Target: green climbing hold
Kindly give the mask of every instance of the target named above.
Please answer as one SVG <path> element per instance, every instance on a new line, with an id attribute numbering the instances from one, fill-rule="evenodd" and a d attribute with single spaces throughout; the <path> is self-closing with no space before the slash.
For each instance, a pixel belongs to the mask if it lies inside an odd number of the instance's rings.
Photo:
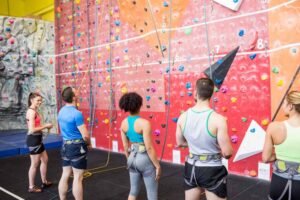
<path id="1" fill-rule="evenodd" d="M 277 67 L 273 67 L 272 70 L 273 73 L 278 74 L 279 72 L 279 68 Z"/>
<path id="2" fill-rule="evenodd" d="M 243 117 L 241 118 L 242 122 L 247 122 L 247 118 L 245 117 Z"/>
<path id="3" fill-rule="evenodd" d="M 186 35 L 190 35 L 192 33 L 192 29 L 193 28 L 189 27 L 185 29 L 184 28 L 184 32 Z"/>

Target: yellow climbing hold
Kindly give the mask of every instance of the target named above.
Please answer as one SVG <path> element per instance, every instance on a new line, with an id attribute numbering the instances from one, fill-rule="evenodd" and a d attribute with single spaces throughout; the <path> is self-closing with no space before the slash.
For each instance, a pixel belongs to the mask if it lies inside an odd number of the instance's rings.
<path id="1" fill-rule="evenodd" d="M 263 119 L 261 123 L 263 126 L 267 126 L 269 124 L 269 120 L 267 119 L 264 119 L 264 121 Z"/>
<path id="2" fill-rule="evenodd" d="M 106 45 L 106 49 L 109 50 L 110 50 L 110 46 L 108 45 Z"/>
<path id="3" fill-rule="evenodd" d="M 109 75 L 106 77 L 106 81 L 108 81 L 109 83 L 110 79 L 110 76 Z"/>
<path id="4" fill-rule="evenodd" d="M 90 117 L 88 117 L 87 119 L 88 123 L 90 121 Z"/>
<path id="5" fill-rule="evenodd" d="M 80 103 L 77 103 L 77 107 L 81 106 L 80 105 Z"/>
<path id="6" fill-rule="evenodd" d="M 263 74 L 262 76 L 261 74 L 261 80 L 267 80 L 268 79 L 268 75 L 267 74 Z"/>
<path id="7" fill-rule="evenodd" d="M 128 91 L 127 87 L 122 87 L 121 90 L 122 94 L 126 94 Z"/>
<path id="8" fill-rule="evenodd" d="M 237 98 L 235 97 L 231 97 L 231 101 L 232 103 L 236 103 L 237 102 Z"/>
<path id="9" fill-rule="evenodd" d="M 109 124 L 109 119 L 105 119 L 103 122 L 106 124 Z"/>
<path id="10" fill-rule="evenodd" d="M 281 78 L 277 83 L 277 86 L 281 87 L 282 85 L 283 87 L 284 82 Z"/>
<path id="11" fill-rule="evenodd" d="M 81 0 L 75 0 L 76 5 L 77 4 L 81 4 L 80 3 Z"/>

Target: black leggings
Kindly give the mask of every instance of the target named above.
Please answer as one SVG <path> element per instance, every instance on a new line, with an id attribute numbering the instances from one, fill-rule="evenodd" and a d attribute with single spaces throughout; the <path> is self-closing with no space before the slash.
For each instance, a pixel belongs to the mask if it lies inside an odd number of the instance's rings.
<path id="1" fill-rule="evenodd" d="M 273 173 L 270 188 L 270 195 L 269 195 L 272 200 L 277 200 L 281 195 L 284 190 L 288 180 L 277 175 Z M 293 180 L 292 183 L 291 200 L 300 200 L 300 180 Z M 282 199 L 283 200 L 288 200 L 288 189 L 287 191 Z"/>

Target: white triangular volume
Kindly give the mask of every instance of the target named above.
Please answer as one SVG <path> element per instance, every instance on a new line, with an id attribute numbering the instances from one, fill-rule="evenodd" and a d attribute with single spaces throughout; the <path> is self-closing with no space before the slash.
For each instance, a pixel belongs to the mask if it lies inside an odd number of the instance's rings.
<path id="1" fill-rule="evenodd" d="M 254 155 L 262 152 L 264 144 L 266 131 L 254 120 L 252 120 L 249 127 L 241 144 L 233 161 L 234 162 L 247 158 Z"/>
<path id="2" fill-rule="evenodd" d="M 237 11 L 238 11 L 239 8 L 243 0 L 213 0 L 216 2 L 232 10 Z"/>

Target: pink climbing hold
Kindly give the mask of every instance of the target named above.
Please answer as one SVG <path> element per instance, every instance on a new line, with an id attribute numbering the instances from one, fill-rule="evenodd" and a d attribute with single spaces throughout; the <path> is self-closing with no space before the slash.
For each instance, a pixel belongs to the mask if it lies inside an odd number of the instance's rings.
<path id="1" fill-rule="evenodd" d="M 156 136 L 160 136 L 160 132 L 161 133 L 159 129 L 156 129 L 154 132 L 155 137 Z"/>
<path id="2" fill-rule="evenodd" d="M 231 138 L 231 142 L 233 143 L 237 143 L 238 141 L 238 136 L 236 135 L 232 135 Z"/>

